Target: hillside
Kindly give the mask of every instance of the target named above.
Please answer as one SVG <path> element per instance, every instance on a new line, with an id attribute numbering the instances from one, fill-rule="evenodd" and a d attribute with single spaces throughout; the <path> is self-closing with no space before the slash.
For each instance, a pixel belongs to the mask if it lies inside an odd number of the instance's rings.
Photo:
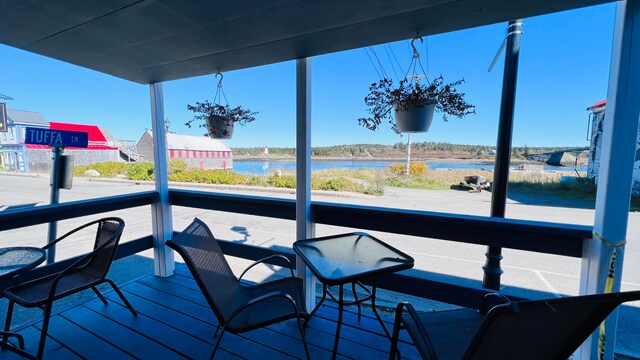
<path id="1" fill-rule="evenodd" d="M 312 157 L 317 158 L 371 159 L 404 159 L 406 155 L 406 143 L 397 143 L 393 145 L 367 144 L 341 145 L 325 147 L 312 147 Z M 415 159 L 493 159 L 493 155 L 488 154 L 496 147 L 481 145 L 466 145 L 432 142 L 418 142 L 411 145 L 411 157 Z M 235 158 L 286 158 L 295 156 L 295 148 L 279 147 L 268 147 L 269 155 L 264 155 L 264 147 L 239 148 L 232 148 Z M 524 159 L 525 154 L 530 154 L 547 152 L 575 147 L 525 147 L 513 147 L 513 159 Z"/>

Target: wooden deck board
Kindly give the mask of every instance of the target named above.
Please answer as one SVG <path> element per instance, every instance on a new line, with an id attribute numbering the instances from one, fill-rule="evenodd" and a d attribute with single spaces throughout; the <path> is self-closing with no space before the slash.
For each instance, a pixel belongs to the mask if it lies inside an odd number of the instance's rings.
<path id="1" fill-rule="evenodd" d="M 169 278 L 161 278 L 150 275 L 121 287 L 124 294 L 138 312 L 138 316 L 134 317 L 114 292 L 104 293 L 109 302 L 106 306 L 99 299 L 92 299 L 52 316 L 44 359 L 177 359 L 208 359 L 215 341 L 214 335 L 217 321 L 196 283 L 183 266 L 179 265 L 175 275 Z M 241 334 L 225 333 L 215 359 L 305 359 L 304 351 L 295 319 Z M 362 320 L 358 321 L 355 307 L 346 307 L 337 359 L 387 359 L 390 344 L 369 308 L 363 308 Z M 332 302 L 326 302 L 308 323 L 307 336 L 312 359 L 330 359 L 336 329 L 337 307 Z M 40 321 L 19 331 L 25 337 L 28 352 L 35 353 L 41 325 Z M 405 359 L 419 359 L 417 351 L 411 344 L 401 342 L 401 353 Z M 9 360 L 21 358 L 4 350 L 0 356 Z M 385 318 L 386 325 L 391 331 L 392 319 Z"/>

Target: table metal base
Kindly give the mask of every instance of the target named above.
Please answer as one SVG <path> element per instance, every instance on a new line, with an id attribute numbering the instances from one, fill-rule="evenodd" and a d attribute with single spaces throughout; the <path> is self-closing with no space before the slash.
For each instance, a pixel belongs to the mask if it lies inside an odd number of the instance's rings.
<path id="1" fill-rule="evenodd" d="M 338 317 L 332 354 L 332 359 L 336 358 L 340 335 L 341 327 L 343 319 L 343 310 L 345 305 L 349 306 L 353 305 L 357 305 L 358 309 L 358 321 L 361 321 L 361 303 L 367 301 L 371 301 L 371 307 L 374 314 L 381 326 L 387 337 L 391 340 L 391 334 L 377 310 L 375 300 L 377 287 L 374 280 L 374 282 L 370 290 L 360 282 L 356 281 L 351 283 L 351 287 L 354 299 L 353 301 L 345 301 L 344 298 L 344 284 L 339 285 L 338 298 L 330 291 L 328 285 L 323 284 L 322 298 L 312 311 L 307 322 L 312 318 L 315 313 L 326 299 L 328 295 L 334 302 L 338 304 Z M 355 287 L 358 287 L 367 293 L 364 297 L 359 298 Z"/>

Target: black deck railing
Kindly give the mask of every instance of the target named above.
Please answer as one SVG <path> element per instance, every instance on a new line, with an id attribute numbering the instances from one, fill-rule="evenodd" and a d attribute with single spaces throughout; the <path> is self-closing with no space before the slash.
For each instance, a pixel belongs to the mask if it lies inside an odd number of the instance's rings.
<path id="1" fill-rule="evenodd" d="M 581 257 L 584 239 L 591 237 L 591 227 L 585 226 L 546 223 L 542 222 L 461 215 L 349 205 L 312 202 L 311 209 L 315 223 L 346 227 L 362 230 L 370 230 L 474 244 L 489 245 L 535 252 L 575 257 Z M 60 204 L 4 213 L 0 213 L 0 231 L 8 230 L 60 220 L 153 204 L 159 198 L 156 191 L 147 192 Z M 295 200 L 223 194 L 198 191 L 170 189 L 170 200 L 173 205 L 283 219 L 295 220 Z M 401 274 L 392 274 L 378 279 L 378 286 L 385 289 L 468 307 L 475 307 L 487 290 L 460 286 Z M 295 261 L 293 251 L 269 249 L 239 243 L 225 242 L 221 245 L 226 254 L 253 260 L 275 253 L 283 254 Z M 120 245 L 116 258 L 122 258 L 153 247 L 152 236 L 149 235 Z M 73 258 L 35 269 L 30 275 L 34 277 L 53 272 L 66 266 Z M 1 290 L 5 284 L 0 284 Z"/>

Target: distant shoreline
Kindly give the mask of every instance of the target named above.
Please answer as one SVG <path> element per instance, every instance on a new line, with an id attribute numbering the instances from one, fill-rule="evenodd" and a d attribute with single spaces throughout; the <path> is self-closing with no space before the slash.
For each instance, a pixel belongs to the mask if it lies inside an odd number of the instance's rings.
<path id="1" fill-rule="evenodd" d="M 410 161 L 421 161 L 437 163 L 462 163 L 488 165 L 494 165 L 494 160 L 490 159 L 469 159 L 447 158 L 435 158 L 431 159 L 413 159 Z M 312 161 L 343 161 L 366 162 L 370 161 L 391 162 L 406 162 L 406 158 L 357 158 L 335 157 L 312 157 Z M 234 156 L 234 161 L 295 161 L 295 157 L 281 156 L 273 156 L 275 157 L 263 156 L 259 157 L 253 156 Z M 525 163 L 536 164 L 545 164 L 544 162 L 530 161 L 518 159 L 512 159 L 510 164 L 521 164 Z"/>

